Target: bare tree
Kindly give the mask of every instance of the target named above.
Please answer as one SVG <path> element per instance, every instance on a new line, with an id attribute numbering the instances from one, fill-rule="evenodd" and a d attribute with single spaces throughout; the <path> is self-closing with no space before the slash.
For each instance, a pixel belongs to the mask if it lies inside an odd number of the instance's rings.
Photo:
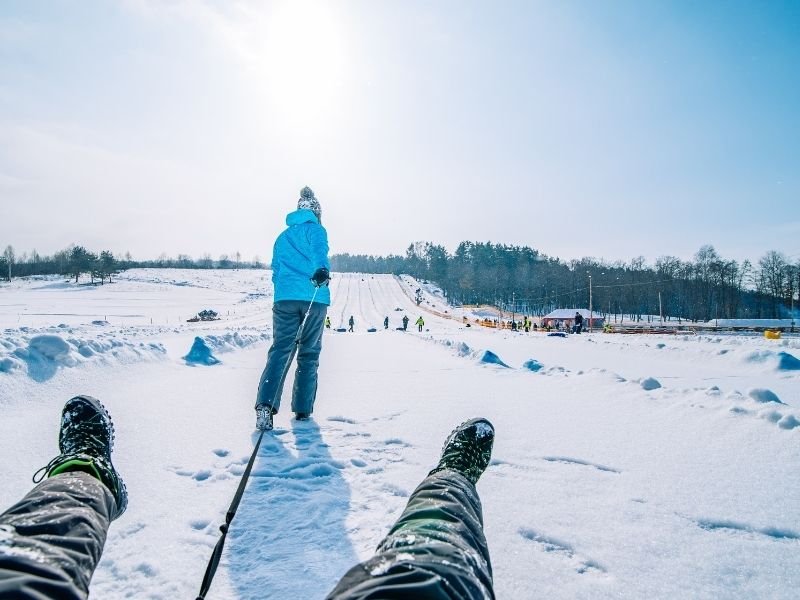
<path id="1" fill-rule="evenodd" d="M 8 245 L 5 250 L 3 254 L 6 262 L 7 268 L 7 279 L 10 283 L 12 274 L 12 266 L 15 260 L 15 254 L 14 249 L 12 245 Z"/>

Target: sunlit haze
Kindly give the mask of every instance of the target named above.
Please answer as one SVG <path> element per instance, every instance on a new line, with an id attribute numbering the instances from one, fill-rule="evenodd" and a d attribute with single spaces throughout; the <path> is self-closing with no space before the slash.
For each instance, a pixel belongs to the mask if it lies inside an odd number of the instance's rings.
<path id="1" fill-rule="evenodd" d="M 275 2 L 210 0 L 6 1 L 0 5 L 0 245 L 47 254 L 75 243 L 143 259 L 182 253 L 270 258 L 272 244 L 304 185 L 311 185 L 320 201 L 333 253 L 401 254 L 411 241 L 430 240 L 453 250 L 461 239 L 523 244 L 566 259 L 589 256 L 611 260 L 672 255 L 687 258 L 705 244 L 713 244 L 724 257 L 756 259 L 769 249 L 800 255 L 800 2 L 520 2 L 406 1 Z"/>

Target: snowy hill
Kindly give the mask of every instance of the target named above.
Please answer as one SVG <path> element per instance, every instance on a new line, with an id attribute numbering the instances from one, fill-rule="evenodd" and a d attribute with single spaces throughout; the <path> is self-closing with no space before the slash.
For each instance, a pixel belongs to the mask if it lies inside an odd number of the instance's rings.
<path id="1" fill-rule="evenodd" d="M 426 286 L 427 302 L 416 307 L 413 280 L 385 275 L 333 274 L 330 316 L 334 330 L 324 333 L 319 391 L 313 422 L 292 423 L 287 401 L 263 444 L 209 598 L 321 599 L 352 564 L 370 555 L 418 483 L 437 461 L 443 439 L 456 423 L 473 416 L 487 416 L 498 429 L 492 464 L 479 483 L 498 598 L 794 598 L 800 585 L 800 337 L 779 340 L 734 336 L 619 336 L 598 333 L 564 338 L 462 326 L 459 314 Z M 30 475 L 56 454 L 59 409 L 68 397 L 83 392 L 100 397 L 112 413 L 118 434 L 115 461 L 130 490 L 130 510 L 111 527 L 105 553 L 92 584 L 92 598 L 171 598 L 195 596 L 221 524 L 254 443 L 252 404 L 271 335 L 271 285 L 267 271 L 134 270 L 107 286 L 76 286 L 61 279 L 18 280 L 0 288 L 0 449 L 5 460 L 0 506 L 7 507 L 30 489 Z M 200 367 L 183 359 L 199 336 L 220 364 Z M 425 318 L 425 331 L 396 331 L 403 315 Z M 219 313 L 220 321 L 186 323 L 186 319 L 207 307 Z M 353 315 L 355 333 L 336 333 Z"/>

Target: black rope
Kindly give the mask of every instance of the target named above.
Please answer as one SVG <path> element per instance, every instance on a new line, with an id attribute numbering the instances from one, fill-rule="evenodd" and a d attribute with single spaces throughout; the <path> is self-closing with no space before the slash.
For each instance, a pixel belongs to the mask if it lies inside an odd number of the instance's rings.
<path id="1" fill-rule="evenodd" d="M 266 430 L 262 430 L 241 480 L 235 495 L 226 515 L 225 523 L 220 526 L 221 536 L 212 553 L 201 586 L 197 600 L 205 600 L 205 596 L 208 592 L 220 561 L 229 527 L 235 515 L 241 500 L 263 437 Z M 298 349 L 303 330 L 307 321 L 318 291 L 319 285 L 316 289 L 296 335 L 293 349 L 285 365 L 276 393 L 282 388 L 289 369 Z"/>
<path id="2" fill-rule="evenodd" d="M 221 536 L 216 545 L 210 559 L 202 582 L 200 592 L 196 600 L 204 600 L 214 577 L 221 557 L 229 527 L 235 515 L 241 500 L 261 443 L 265 431 L 262 430 L 241 480 L 235 495 L 226 515 L 225 523 L 220 526 Z"/>

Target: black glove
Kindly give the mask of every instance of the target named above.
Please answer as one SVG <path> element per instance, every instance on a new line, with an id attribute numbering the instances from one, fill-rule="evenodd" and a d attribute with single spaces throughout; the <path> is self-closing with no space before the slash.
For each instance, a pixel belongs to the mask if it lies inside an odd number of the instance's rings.
<path id="1" fill-rule="evenodd" d="M 328 269 L 324 267 L 321 267 L 316 270 L 312 276 L 311 279 L 314 283 L 316 287 L 320 287 L 324 285 L 328 285 L 330 278 L 330 273 Z"/>

